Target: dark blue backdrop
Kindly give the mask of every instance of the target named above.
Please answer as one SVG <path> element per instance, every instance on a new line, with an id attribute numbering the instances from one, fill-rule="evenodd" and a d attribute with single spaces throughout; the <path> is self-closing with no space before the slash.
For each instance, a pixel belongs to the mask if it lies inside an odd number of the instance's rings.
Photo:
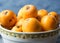
<path id="1" fill-rule="evenodd" d="M 38 9 L 45 9 L 49 11 L 50 12 L 51 11 L 55 11 L 60 14 L 60 0 L 0 0 L 0 11 L 7 9 L 13 10 L 15 13 L 18 13 L 19 9 L 25 5 L 27 4 L 31 4 L 35 5 Z"/>

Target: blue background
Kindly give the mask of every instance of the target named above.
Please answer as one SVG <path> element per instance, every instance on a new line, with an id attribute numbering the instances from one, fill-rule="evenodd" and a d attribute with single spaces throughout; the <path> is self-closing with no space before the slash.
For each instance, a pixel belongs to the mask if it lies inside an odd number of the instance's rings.
<path id="1" fill-rule="evenodd" d="M 52 11 L 56 11 L 59 15 L 60 13 L 60 0 L 0 0 L 0 12 L 4 10 L 8 9 L 12 10 L 17 14 L 20 8 L 27 4 L 32 4 L 36 6 L 38 10 L 39 9 L 45 9 L 49 11 L 49 12 Z M 57 43 L 60 43 L 60 37 L 58 37 Z M 0 43 L 2 43 L 1 38 L 0 39 Z"/>
<path id="2" fill-rule="evenodd" d="M 49 11 L 49 12 L 52 11 L 56 11 L 59 15 L 60 13 L 60 0 L 0 0 L 0 11 L 7 9 L 13 10 L 13 11 L 17 14 L 20 8 L 27 4 L 32 4 L 36 6 L 38 10 L 39 9 L 45 9 Z"/>

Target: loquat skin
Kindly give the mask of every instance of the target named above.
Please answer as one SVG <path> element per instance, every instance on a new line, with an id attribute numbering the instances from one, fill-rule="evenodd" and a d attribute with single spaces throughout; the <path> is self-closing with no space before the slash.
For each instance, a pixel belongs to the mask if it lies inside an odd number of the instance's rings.
<path id="1" fill-rule="evenodd" d="M 22 26 L 20 24 L 19 26 L 18 25 L 14 26 L 11 30 L 11 31 L 16 32 L 22 32 Z"/>
<path id="2" fill-rule="evenodd" d="M 37 8 L 33 5 L 26 5 L 24 6 L 19 10 L 17 18 L 18 20 L 22 18 L 25 19 L 33 17 L 37 17 Z"/>
<path id="3" fill-rule="evenodd" d="M 5 10 L 1 12 L 0 15 L 0 19 L 1 25 L 2 25 L 7 28 L 13 27 L 16 23 L 17 21 L 16 15 L 13 11 L 9 10 Z"/>
<path id="4" fill-rule="evenodd" d="M 48 11 L 44 9 L 40 9 L 39 11 L 38 9 L 38 16 L 42 17 L 41 18 L 46 15 L 48 15 Z"/>
<path id="5" fill-rule="evenodd" d="M 24 23 L 23 21 L 22 28 L 23 32 L 38 32 L 42 31 L 41 26 L 39 22 L 36 18 L 28 18 L 26 19 L 25 19 Z"/>
<path id="6" fill-rule="evenodd" d="M 58 14 L 57 12 L 53 11 L 52 11 L 47 14 L 55 17 L 57 22 L 57 27 L 59 25 Z"/>
<path id="7" fill-rule="evenodd" d="M 53 12 L 49 12 L 48 15 L 54 16 L 56 19 L 58 23 L 58 16 L 57 12 L 51 11 Z"/>
<path id="8" fill-rule="evenodd" d="M 17 32 L 22 32 L 22 25 L 24 21 L 24 19 L 20 19 L 12 29 L 12 31 Z"/>
<path id="9" fill-rule="evenodd" d="M 44 31 L 53 30 L 57 28 L 57 25 L 56 18 L 50 15 L 48 15 L 44 16 L 41 20 L 41 24 Z"/>
<path id="10" fill-rule="evenodd" d="M 18 25 L 22 25 L 25 19 L 21 19 L 15 24 Z"/>

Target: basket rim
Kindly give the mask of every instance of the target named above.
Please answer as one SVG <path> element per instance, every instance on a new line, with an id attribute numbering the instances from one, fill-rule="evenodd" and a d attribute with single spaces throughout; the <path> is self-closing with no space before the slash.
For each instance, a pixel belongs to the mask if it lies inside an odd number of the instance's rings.
<path id="1" fill-rule="evenodd" d="M 38 34 L 42 33 L 40 34 L 52 32 L 59 30 L 60 30 L 60 27 L 59 27 L 56 29 L 47 31 L 35 32 L 14 32 L 10 30 L 6 29 L 0 25 L 0 29 L 1 29 L 8 32 L 20 34 Z"/>

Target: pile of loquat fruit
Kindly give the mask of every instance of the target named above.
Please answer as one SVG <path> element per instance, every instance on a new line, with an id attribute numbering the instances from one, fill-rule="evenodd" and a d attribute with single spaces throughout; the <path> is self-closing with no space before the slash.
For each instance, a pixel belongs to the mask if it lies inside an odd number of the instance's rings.
<path id="1" fill-rule="evenodd" d="M 57 12 L 53 11 L 49 12 L 47 10 L 43 9 L 37 10 L 37 8 L 33 5 L 26 5 L 22 7 L 19 11 L 16 17 L 16 14 L 11 10 L 5 10 L 1 12 L 0 13 L 0 24 L 4 27 L 12 31 L 17 32 L 36 32 L 47 31 L 57 29 L 57 28 L 59 24 L 58 20 L 58 16 Z"/>

